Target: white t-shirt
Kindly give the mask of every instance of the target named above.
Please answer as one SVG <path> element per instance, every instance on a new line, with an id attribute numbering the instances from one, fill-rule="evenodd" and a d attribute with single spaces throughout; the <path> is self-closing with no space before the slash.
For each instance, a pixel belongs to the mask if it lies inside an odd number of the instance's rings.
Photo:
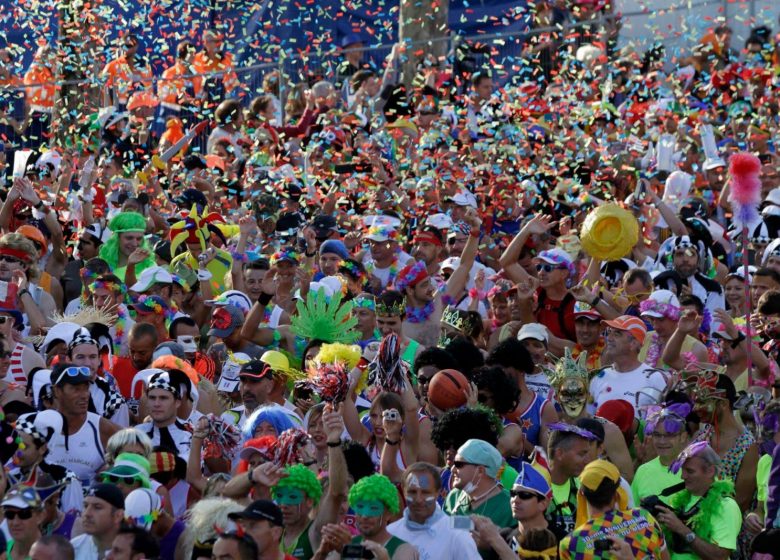
<path id="1" fill-rule="evenodd" d="M 537 372 L 539 373 L 526 374 L 525 379 L 526 384 L 529 389 L 538 395 L 543 399 L 548 399 L 551 387 L 549 380 L 546 374 L 542 372 Z"/>
<path id="2" fill-rule="evenodd" d="M 609 400 L 623 400 L 628 402 L 634 407 L 636 416 L 638 417 L 640 407 L 656 404 L 653 395 L 660 395 L 667 386 L 667 379 L 665 373 L 642 363 L 634 370 L 627 372 L 619 372 L 612 367 L 603 368 L 590 382 L 590 393 L 593 402 L 587 406 L 590 413 L 594 413 L 599 406 Z"/>

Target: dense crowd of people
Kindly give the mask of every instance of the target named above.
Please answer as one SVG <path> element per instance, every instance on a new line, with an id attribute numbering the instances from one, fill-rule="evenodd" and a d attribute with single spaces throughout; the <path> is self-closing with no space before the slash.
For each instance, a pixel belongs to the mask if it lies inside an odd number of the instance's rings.
<path id="1" fill-rule="evenodd" d="M 200 45 L 182 41 L 169 68 L 154 77 L 134 31 L 123 34 L 120 51 L 98 68 L 99 108 L 66 133 L 58 128 L 54 51 L 42 45 L 24 76 L 0 64 L 1 207 L 0 212 L 0 508 L 0 560 L 122 560 L 420 559 L 771 558 L 776 547 L 780 493 L 780 168 L 780 41 L 767 26 L 754 28 L 742 49 L 725 23 L 718 24 L 683 55 L 616 47 L 618 26 L 597 2 L 578 0 L 564 10 L 555 2 L 537 2 L 531 27 L 558 30 L 531 36 L 500 88 L 490 69 L 426 57 L 408 82 L 399 72 L 404 57 L 419 56 L 400 42 L 378 69 L 363 63 L 360 36 L 348 36 L 337 77 L 280 86 L 283 75 L 268 74 L 262 95 L 250 99 L 219 31 L 205 32 Z M 16 103 L 24 106 L 22 121 L 9 116 Z"/>

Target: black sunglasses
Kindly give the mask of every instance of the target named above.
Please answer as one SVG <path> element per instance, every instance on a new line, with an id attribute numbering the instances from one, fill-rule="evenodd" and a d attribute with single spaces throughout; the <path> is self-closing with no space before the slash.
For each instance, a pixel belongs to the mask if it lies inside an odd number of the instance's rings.
<path id="1" fill-rule="evenodd" d="M 466 466 L 478 466 L 473 463 L 462 461 L 454 461 L 453 464 L 454 467 L 460 469 L 464 468 Z"/>
<path id="2" fill-rule="evenodd" d="M 519 490 L 510 490 L 510 498 L 518 498 L 522 500 L 528 500 L 541 497 L 537 494 L 532 492 Z"/>
<path id="3" fill-rule="evenodd" d="M 553 270 L 562 269 L 563 267 L 556 265 L 554 265 L 547 263 L 543 264 L 537 264 L 535 269 L 539 272 L 543 271 L 549 273 L 553 271 Z"/>
<path id="4" fill-rule="evenodd" d="M 33 514 L 33 509 L 25 509 L 23 510 L 5 510 L 4 515 L 5 519 L 9 520 L 13 520 L 17 518 L 17 517 L 21 520 L 28 520 L 32 518 Z"/>

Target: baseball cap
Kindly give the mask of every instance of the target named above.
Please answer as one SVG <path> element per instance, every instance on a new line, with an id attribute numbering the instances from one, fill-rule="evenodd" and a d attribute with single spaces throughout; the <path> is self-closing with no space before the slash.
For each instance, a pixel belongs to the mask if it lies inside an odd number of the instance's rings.
<path id="1" fill-rule="evenodd" d="M 595 416 L 608 420 L 616 425 L 624 434 L 630 432 L 635 415 L 634 407 L 627 401 L 620 399 L 614 399 L 603 402 L 596 411 Z"/>
<path id="2" fill-rule="evenodd" d="M 466 190 L 462 189 L 457 193 L 448 199 L 458 206 L 467 206 L 472 208 L 477 209 L 477 201 L 475 196 L 470 192 Z"/>
<path id="3" fill-rule="evenodd" d="M 460 457 L 466 462 L 486 467 L 486 473 L 491 477 L 496 477 L 503 463 L 503 459 L 500 453 L 495 447 L 483 440 L 475 439 L 469 439 L 456 451 L 456 457 Z"/>
<path id="4" fill-rule="evenodd" d="M 228 518 L 235 521 L 243 519 L 258 520 L 265 520 L 274 525 L 282 527 L 284 526 L 283 516 L 280 507 L 270 500 L 256 500 L 249 505 L 242 511 L 229 514 Z"/>
<path id="5" fill-rule="evenodd" d="M 120 453 L 117 457 L 112 467 L 109 469 L 100 473 L 100 478 L 105 481 L 105 478 L 112 476 L 122 478 L 136 478 L 141 481 L 142 488 L 150 488 L 150 465 L 148 460 L 143 456 L 133 453 Z"/>
<path id="6" fill-rule="evenodd" d="M 533 259 L 536 261 L 543 261 L 555 265 L 563 265 L 570 269 L 572 266 L 572 261 L 570 255 L 562 249 L 558 248 L 554 248 L 548 250 L 542 251 Z"/>
<path id="7" fill-rule="evenodd" d="M 124 509 L 124 498 L 122 493 L 118 487 L 112 484 L 106 483 L 101 483 L 91 486 L 86 495 L 86 497 L 93 497 L 98 498 L 118 509 Z"/>
<path id="8" fill-rule="evenodd" d="M 552 490 L 550 484 L 541 472 L 540 472 L 528 462 L 523 461 L 520 465 L 520 469 L 518 469 L 518 475 L 513 484 L 512 489 L 524 490 L 536 493 L 543 497 L 552 497 Z"/>
<path id="9" fill-rule="evenodd" d="M 0 506 L 21 509 L 39 509 L 42 505 L 40 497 L 34 488 L 28 486 L 20 485 L 11 489 L 2 500 Z"/>
<path id="10" fill-rule="evenodd" d="M 623 315 L 611 320 L 606 320 L 602 323 L 614 329 L 628 332 L 643 345 L 647 332 L 646 324 L 639 318 L 627 315 Z"/>
<path id="11" fill-rule="evenodd" d="M 335 254 L 342 259 L 348 259 L 350 255 L 348 250 L 342 241 L 334 239 L 328 239 L 321 244 L 319 251 L 320 255 L 327 254 Z"/>
<path id="12" fill-rule="evenodd" d="M 341 48 L 346 48 L 353 45 L 364 42 L 360 34 L 354 33 L 349 33 L 342 39 L 340 44 Z"/>
<path id="13" fill-rule="evenodd" d="M 155 513 L 159 513 L 162 509 L 162 502 L 160 496 L 155 492 L 146 488 L 141 488 L 131 491 L 125 499 L 124 515 L 125 519 L 133 525 L 149 531 L 156 517 Z"/>
<path id="14" fill-rule="evenodd" d="M 529 323 L 522 326 L 517 335 L 517 340 L 522 341 L 528 339 L 538 340 L 547 344 L 549 340 L 548 332 L 545 326 L 539 323 Z"/>
<path id="15" fill-rule="evenodd" d="M 653 291 L 645 302 L 643 302 L 641 314 L 644 317 L 662 318 L 666 316 L 661 306 L 667 306 L 679 309 L 680 305 L 679 300 L 675 294 L 669 290 L 662 289 Z"/>
<path id="16" fill-rule="evenodd" d="M 165 268 L 158 266 L 152 266 L 143 271 L 138 278 L 136 283 L 132 285 L 129 289 L 138 293 L 142 293 L 146 291 L 155 284 L 172 284 L 173 280 L 172 275 Z"/>
<path id="17" fill-rule="evenodd" d="M 239 378 L 248 378 L 258 380 L 268 378 L 272 378 L 273 374 L 273 368 L 268 364 L 260 360 L 254 359 L 242 365 L 239 371 Z"/>
<path id="18" fill-rule="evenodd" d="M 337 224 L 336 220 L 332 215 L 320 214 L 312 218 L 311 225 L 315 233 L 315 237 L 319 240 L 327 239 L 331 233 L 337 230 Z"/>
<path id="19" fill-rule="evenodd" d="M 580 317 L 595 321 L 599 321 L 603 318 L 601 314 L 594 308 L 590 305 L 586 303 L 582 302 L 576 302 L 574 309 L 574 314 L 575 320 Z"/>
<path id="20" fill-rule="evenodd" d="M 377 242 L 385 242 L 391 240 L 395 240 L 397 237 L 397 231 L 392 226 L 386 225 L 375 225 L 370 227 L 366 236 L 366 239 Z"/>
<path id="21" fill-rule="evenodd" d="M 454 271 L 459 266 L 460 262 L 460 257 L 448 257 L 440 263 L 439 267 L 440 273 L 448 269 Z"/>
<path id="22" fill-rule="evenodd" d="M 252 303 L 249 297 L 244 293 L 238 290 L 227 290 L 215 298 L 210 300 L 206 300 L 205 303 L 215 306 L 224 306 L 231 305 L 240 309 L 245 314 L 251 311 Z"/>
<path id="23" fill-rule="evenodd" d="M 246 353 L 236 352 L 222 365 L 222 370 L 217 387 L 218 391 L 230 393 L 234 391 L 238 386 L 241 367 L 252 359 Z"/>
<path id="24" fill-rule="evenodd" d="M 230 336 L 235 330 L 243 325 L 244 319 L 244 315 L 240 308 L 233 305 L 225 305 L 218 307 L 213 311 L 208 335 L 223 338 Z"/>

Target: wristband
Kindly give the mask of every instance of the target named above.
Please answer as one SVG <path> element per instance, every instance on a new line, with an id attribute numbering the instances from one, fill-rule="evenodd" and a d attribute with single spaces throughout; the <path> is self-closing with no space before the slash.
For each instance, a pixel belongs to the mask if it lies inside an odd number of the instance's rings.
<path id="1" fill-rule="evenodd" d="M 336 442 L 332 442 L 328 441 L 326 445 L 330 448 L 336 448 L 341 446 L 341 440 L 340 440 Z"/>
<path id="2" fill-rule="evenodd" d="M 313 257 L 317 254 L 317 250 L 316 249 L 312 252 L 305 251 L 304 255 L 309 258 Z"/>
<path id="3" fill-rule="evenodd" d="M 39 211 L 44 204 L 43 200 L 39 200 L 37 204 L 34 205 L 34 208 Z"/>
<path id="4" fill-rule="evenodd" d="M 197 273 L 197 277 L 199 281 L 207 281 L 211 279 L 212 278 L 212 274 L 206 269 L 198 269 Z"/>
<path id="5" fill-rule="evenodd" d="M 385 438 L 385 443 L 389 445 L 394 446 L 399 445 L 400 441 L 400 440 L 393 441 L 387 438 Z"/>
<path id="6" fill-rule="evenodd" d="M 264 292 L 259 296 L 258 301 L 258 303 L 263 306 L 267 306 L 273 298 L 273 294 L 268 294 Z"/>
<path id="7" fill-rule="evenodd" d="M 736 339 L 731 342 L 731 345 L 732 349 L 736 349 L 742 341 L 746 340 L 746 335 L 742 332 L 740 331 L 737 336 Z"/>
<path id="8" fill-rule="evenodd" d="M 253 473 L 252 475 L 253 470 L 254 469 L 250 468 L 249 469 L 247 472 L 247 478 L 250 484 L 254 484 Z"/>
<path id="9" fill-rule="evenodd" d="M 590 304 L 592 308 L 595 308 L 601 300 L 601 298 L 600 296 L 596 296 L 592 302 Z"/>
<path id="10" fill-rule="evenodd" d="M 23 289 L 19 291 L 17 295 L 20 298 L 25 295 L 30 295 L 30 293 L 28 289 Z"/>
<path id="11" fill-rule="evenodd" d="M 237 252 L 231 251 L 230 253 L 234 261 L 245 263 L 248 262 L 248 256 Z"/>
<path id="12" fill-rule="evenodd" d="M 484 300 L 485 299 L 487 294 L 483 291 L 479 291 L 475 288 L 471 288 L 468 293 L 469 297 L 473 300 L 475 299 L 480 300 Z"/>

